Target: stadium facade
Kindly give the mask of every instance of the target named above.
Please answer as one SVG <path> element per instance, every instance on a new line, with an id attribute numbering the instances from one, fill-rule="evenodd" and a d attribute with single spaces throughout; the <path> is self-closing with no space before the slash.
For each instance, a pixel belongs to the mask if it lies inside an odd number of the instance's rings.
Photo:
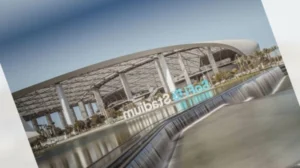
<path id="1" fill-rule="evenodd" d="M 253 54 L 255 51 L 260 50 L 258 43 L 251 40 L 223 40 L 171 46 L 153 49 L 124 56 L 102 62 L 67 73 L 13 93 L 13 96 L 20 115 L 25 121 L 31 121 L 35 130 L 39 130 L 37 118 L 45 116 L 49 125 L 53 124 L 50 113 L 59 113 L 61 124 L 65 127 L 68 125 L 73 125 L 78 118 L 74 111 L 74 107 L 79 107 L 83 120 L 94 114 L 103 114 L 106 118 L 110 115 L 107 109 L 112 108 L 118 109 L 131 102 L 134 102 L 142 98 L 149 98 L 159 91 L 166 93 L 170 93 L 180 86 L 191 84 L 199 79 L 204 74 L 210 75 L 218 73 L 222 69 L 231 69 L 235 66 L 233 62 L 237 56 Z"/>

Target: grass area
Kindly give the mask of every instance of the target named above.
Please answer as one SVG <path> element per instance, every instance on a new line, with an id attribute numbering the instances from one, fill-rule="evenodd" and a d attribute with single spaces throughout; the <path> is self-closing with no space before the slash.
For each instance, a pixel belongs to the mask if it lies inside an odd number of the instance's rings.
<path id="1" fill-rule="evenodd" d="M 259 71 L 255 72 L 243 75 L 243 76 L 232 78 L 225 81 L 225 82 L 218 85 L 216 86 L 221 87 L 233 84 L 237 85 L 238 84 L 242 82 L 251 78 L 252 77 L 257 75 L 261 73 L 263 71 Z"/>
<path id="2" fill-rule="evenodd" d="M 255 72 L 247 74 L 237 77 L 236 77 L 229 79 L 222 83 L 214 86 L 215 87 L 214 92 L 215 94 L 219 94 L 245 81 L 251 78 L 252 77 L 257 75 L 263 72 L 264 71 L 259 71 Z"/>

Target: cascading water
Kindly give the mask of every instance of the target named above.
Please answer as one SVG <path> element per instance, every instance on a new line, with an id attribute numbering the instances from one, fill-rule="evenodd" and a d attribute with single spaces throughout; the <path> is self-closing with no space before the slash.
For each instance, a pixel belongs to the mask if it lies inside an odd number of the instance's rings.
<path id="1" fill-rule="evenodd" d="M 257 98 L 265 96 L 271 93 L 285 74 L 281 70 L 278 66 L 244 82 L 228 90 L 221 94 L 214 97 L 212 91 L 203 93 L 187 99 L 175 104 L 175 107 L 179 106 L 186 111 L 184 111 L 166 120 L 160 129 L 152 136 L 149 139 L 141 148 L 133 154 L 129 160 L 125 160 L 124 163 L 118 165 L 118 167 L 138 168 L 143 168 L 166 167 L 174 149 L 176 144 L 176 139 L 178 135 L 184 128 L 202 117 L 211 111 L 224 104 L 230 104 L 241 103 L 250 98 Z M 189 104 L 194 106 L 188 109 Z M 116 167 L 116 165 L 111 165 L 108 167 Z"/>

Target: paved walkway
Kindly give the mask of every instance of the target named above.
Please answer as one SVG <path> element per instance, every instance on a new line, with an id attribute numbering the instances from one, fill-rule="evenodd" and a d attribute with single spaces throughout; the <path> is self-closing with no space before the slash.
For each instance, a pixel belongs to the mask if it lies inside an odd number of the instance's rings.
<path id="1" fill-rule="evenodd" d="M 285 82 L 282 89 L 289 89 L 281 92 L 274 95 L 244 103 L 230 106 L 226 106 L 204 120 L 198 123 L 189 129 L 183 134 L 183 138 L 179 141 L 173 158 L 170 167 L 183 168 L 274 168 L 284 168 L 294 163 L 300 159 L 300 108 L 293 91 Z"/>

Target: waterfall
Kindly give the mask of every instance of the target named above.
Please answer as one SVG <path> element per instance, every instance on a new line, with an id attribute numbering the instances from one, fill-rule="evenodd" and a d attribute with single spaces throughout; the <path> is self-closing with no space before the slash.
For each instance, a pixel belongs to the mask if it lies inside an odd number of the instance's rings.
<path id="1" fill-rule="evenodd" d="M 179 113 L 164 121 L 160 127 L 154 134 L 150 136 L 146 143 L 142 144 L 139 148 L 123 161 L 118 160 L 118 165 L 111 164 L 109 167 L 143 168 L 167 167 L 168 163 L 176 144 L 176 139 L 181 131 L 186 127 L 218 107 L 224 104 L 231 104 L 242 103 L 249 98 L 257 98 L 269 95 L 279 82 L 285 75 L 279 67 L 277 67 L 264 72 L 240 84 L 239 84 L 220 94 L 212 97 L 212 93 L 209 92 L 207 98 L 203 98 L 203 94 L 184 100 L 185 103 L 178 102 L 177 104 L 184 104 L 184 107 L 188 104 L 190 99 L 194 106 L 184 111 Z M 200 101 L 204 99 L 204 101 Z"/>

